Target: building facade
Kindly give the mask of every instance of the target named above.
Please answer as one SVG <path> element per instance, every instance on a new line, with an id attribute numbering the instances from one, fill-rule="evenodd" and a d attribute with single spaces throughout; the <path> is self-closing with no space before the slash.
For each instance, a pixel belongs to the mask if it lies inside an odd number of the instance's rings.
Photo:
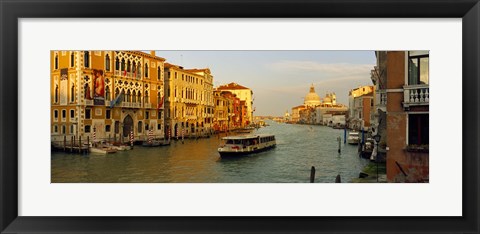
<path id="1" fill-rule="evenodd" d="M 165 89 L 166 97 L 165 101 L 166 117 L 166 133 L 173 137 L 186 136 L 196 136 L 208 134 L 212 133 L 213 115 L 213 77 L 208 69 L 193 69 L 187 70 L 180 66 L 168 63 L 165 63 Z"/>
<path id="2" fill-rule="evenodd" d="M 386 156 L 387 180 L 391 182 L 424 182 L 429 181 L 429 155 L 428 151 L 429 141 L 429 51 L 376 51 L 377 65 L 372 72 L 372 78 L 379 93 L 376 97 L 377 109 L 377 127 L 382 139 L 379 146 L 379 150 L 385 150 Z"/>
<path id="3" fill-rule="evenodd" d="M 348 123 L 348 127 L 352 129 L 359 130 L 369 130 L 374 117 L 373 113 L 374 107 L 374 93 L 375 91 L 374 86 L 363 86 L 349 91 L 349 110 L 348 117 L 349 115 Z"/>
<path id="4" fill-rule="evenodd" d="M 102 140 L 107 139 L 125 142 L 129 141 L 132 133 L 135 141 L 142 141 L 146 139 L 149 133 L 158 138 L 163 138 L 164 121 L 163 114 L 163 102 L 162 98 L 164 89 L 163 72 L 165 59 L 156 56 L 155 52 L 147 53 L 136 51 L 51 51 L 51 138 L 53 142 L 68 139 L 79 139 Z"/>
<path id="5" fill-rule="evenodd" d="M 236 83 L 230 83 L 226 85 L 222 85 L 218 87 L 217 88 L 218 91 L 228 91 L 236 95 L 236 97 L 245 102 L 246 108 L 246 115 L 244 119 L 242 121 L 242 126 L 246 126 L 253 123 L 254 110 L 253 105 L 253 92 L 251 89 Z"/>

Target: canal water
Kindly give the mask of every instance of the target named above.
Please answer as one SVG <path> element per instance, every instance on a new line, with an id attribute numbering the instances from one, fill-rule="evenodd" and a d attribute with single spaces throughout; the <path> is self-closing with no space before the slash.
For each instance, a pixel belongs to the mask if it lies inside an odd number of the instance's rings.
<path id="1" fill-rule="evenodd" d="M 170 146 L 148 148 L 136 145 L 132 151 L 120 151 L 114 154 L 103 155 L 99 154 L 75 154 L 52 152 L 51 159 L 51 183 L 159 183 L 309 183 L 311 166 L 315 166 L 316 170 L 315 183 L 334 183 L 336 175 L 341 174 L 342 183 L 349 182 L 354 178 L 358 178 L 359 173 L 369 161 L 358 157 L 357 147 L 343 143 L 343 130 L 334 129 L 324 126 L 301 125 L 278 123 L 271 121 L 266 121 L 271 125 L 257 130 L 253 133 L 270 133 L 276 135 L 277 147 L 271 150 L 238 158 L 225 159 L 220 158 L 217 149 L 221 141 L 218 136 L 196 140 L 192 139 L 185 139 L 184 143 L 174 140 Z M 339 155 L 337 137 L 341 137 L 341 152 Z"/>

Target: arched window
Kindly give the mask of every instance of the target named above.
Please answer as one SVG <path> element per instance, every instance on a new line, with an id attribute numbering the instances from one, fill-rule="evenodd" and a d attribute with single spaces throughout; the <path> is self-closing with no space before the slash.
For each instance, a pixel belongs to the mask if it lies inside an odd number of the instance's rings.
<path id="1" fill-rule="evenodd" d="M 107 86 L 105 92 L 106 96 L 106 100 L 109 101 L 111 101 L 110 88 L 111 87 Z"/>
<path id="2" fill-rule="evenodd" d="M 147 103 L 149 103 L 149 92 L 147 91 L 145 91 L 145 98 L 144 102 Z"/>
<path id="3" fill-rule="evenodd" d="M 72 84 L 71 89 L 70 96 L 71 94 L 70 98 L 71 96 L 71 102 L 75 102 L 75 86 L 76 85 Z"/>
<path id="4" fill-rule="evenodd" d="M 90 52 L 86 51 L 84 53 L 84 64 L 86 68 L 90 67 L 89 64 L 89 60 L 90 58 L 89 53 Z"/>
<path id="5" fill-rule="evenodd" d="M 130 72 L 131 70 L 131 63 L 129 59 L 127 62 L 127 72 Z"/>
<path id="6" fill-rule="evenodd" d="M 59 93 L 58 95 L 59 89 L 57 84 L 55 87 L 54 98 L 54 102 L 57 103 L 58 101 L 58 97 Z"/>
<path id="7" fill-rule="evenodd" d="M 141 66 L 139 62 L 137 65 L 137 78 L 140 78 L 141 76 Z"/>
<path id="8" fill-rule="evenodd" d="M 133 62 L 132 65 L 132 73 L 134 77 L 136 73 L 136 62 Z"/>
<path id="9" fill-rule="evenodd" d="M 141 103 L 141 93 L 142 92 L 138 91 L 137 96 L 138 97 L 137 100 L 138 103 Z"/>
<path id="10" fill-rule="evenodd" d="M 108 54 L 107 54 L 105 58 L 105 70 L 110 71 L 110 58 Z"/>
<path id="11" fill-rule="evenodd" d="M 131 93 L 129 89 L 126 94 L 126 101 L 129 102 L 130 102 Z"/>
<path id="12" fill-rule="evenodd" d="M 119 66 L 120 66 L 118 57 L 116 57 L 115 60 L 115 70 L 119 71 L 117 70 L 119 70 Z"/>
<path id="13" fill-rule="evenodd" d="M 142 121 L 139 121 L 138 123 L 138 127 L 137 130 L 138 128 L 138 133 L 141 133 L 142 132 L 143 126 Z"/>
<path id="14" fill-rule="evenodd" d="M 161 78 L 161 70 L 159 65 L 157 68 L 157 79 L 160 80 Z"/>
<path id="15" fill-rule="evenodd" d="M 145 77 L 148 77 L 148 65 L 149 64 L 145 63 Z"/>
<path id="16" fill-rule="evenodd" d="M 76 53 L 72 51 L 70 54 L 70 67 L 74 67 L 75 62 L 74 59 L 74 53 Z"/>
<path id="17" fill-rule="evenodd" d="M 133 91 L 132 96 L 132 103 L 136 103 L 137 101 L 137 96 L 135 91 Z"/>
<path id="18" fill-rule="evenodd" d="M 122 57 L 121 66 L 121 71 L 125 71 L 125 61 Z"/>
<path id="19" fill-rule="evenodd" d="M 59 67 L 58 62 L 58 54 L 55 55 L 54 64 L 54 69 L 58 69 L 58 65 Z"/>
<path id="20" fill-rule="evenodd" d="M 119 96 L 120 92 L 119 88 L 116 88 L 115 91 L 115 98 Z"/>

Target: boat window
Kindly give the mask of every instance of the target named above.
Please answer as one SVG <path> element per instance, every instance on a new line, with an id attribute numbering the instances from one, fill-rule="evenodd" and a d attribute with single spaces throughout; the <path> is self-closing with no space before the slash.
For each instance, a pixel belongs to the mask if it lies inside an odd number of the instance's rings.
<path id="1" fill-rule="evenodd" d="M 226 144 L 233 144 L 233 140 L 228 140 L 227 139 Z"/>
<path id="2" fill-rule="evenodd" d="M 234 144 L 242 144 L 241 140 L 234 140 Z"/>

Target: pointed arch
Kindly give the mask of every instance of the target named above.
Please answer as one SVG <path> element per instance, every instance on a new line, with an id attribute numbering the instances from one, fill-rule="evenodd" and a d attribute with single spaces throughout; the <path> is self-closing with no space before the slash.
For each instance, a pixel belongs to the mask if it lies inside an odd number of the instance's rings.
<path id="1" fill-rule="evenodd" d="M 110 71 L 110 58 L 109 54 L 106 54 L 105 59 L 105 69 L 106 71 Z"/>

